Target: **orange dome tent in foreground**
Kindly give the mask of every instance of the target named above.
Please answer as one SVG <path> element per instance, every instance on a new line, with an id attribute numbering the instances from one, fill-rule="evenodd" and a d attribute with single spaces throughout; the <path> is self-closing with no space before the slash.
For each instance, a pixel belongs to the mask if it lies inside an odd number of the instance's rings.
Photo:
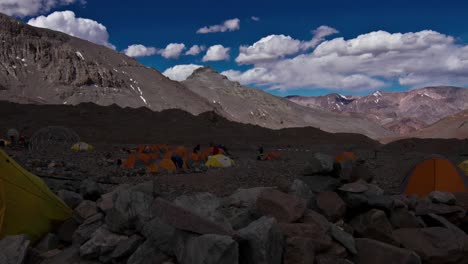
<path id="1" fill-rule="evenodd" d="M 468 189 L 468 176 L 466 175 L 447 159 L 440 156 L 432 156 L 416 165 L 405 178 L 401 186 L 402 193 L 409 195 L 417 195 L 420 197 L 424 197 L 433 191 L 460 192 L 466 192 Z"/>

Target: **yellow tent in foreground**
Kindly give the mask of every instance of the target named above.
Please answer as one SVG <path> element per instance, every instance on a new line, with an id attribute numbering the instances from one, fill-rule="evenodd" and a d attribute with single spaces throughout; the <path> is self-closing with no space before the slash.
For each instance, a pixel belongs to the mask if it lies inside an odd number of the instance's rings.
<path id="1" fill-rule="evenodd" d="M 42 180 L 24 169 L 0 149 L 0 239 L 6 235 L 27 234 L 34 241 L 38 239 L 49 232 L 53 224 L 59 223 L 68 219 L 72 216 L 72 210 L 52 192 Z"/>
<path id="2" fill-rule="evenodd" d="M 222 168 L 234 166 L 234 161 L 230 159 L 230 158 L 226 156 L 221 154 L 216 154 L 218 155 L 210 156 L 208 159 L 205 165 L 208 167 Z"/>
<path id="3" fill-rule="evenodd" d="M 85 142 L 79 142 L 75 144 L 74 144 L 71 149 L 75 151 L 91 151 L 95 148 L 93 146 Z"/>
<path id="4" fill-rule="evenodd" d="M 464 160 L 466 161 L 461 162 L 458 166 L 465 174 L 466 175 L 468 176 L 468 160 Z"/>

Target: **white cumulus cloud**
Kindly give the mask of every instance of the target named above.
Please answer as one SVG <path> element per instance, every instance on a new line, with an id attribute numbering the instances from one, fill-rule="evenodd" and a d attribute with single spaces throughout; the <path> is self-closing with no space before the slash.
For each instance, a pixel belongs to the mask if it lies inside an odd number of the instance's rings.
<path id="1" fill-rule="evenodd" d="M 115 50 L 115 46 L 109 42 L 109 34 L 105 26 L 93 20 L 84 18 L 77 18 L 74 12 L 70 11 L 63 11 L 61 12 L 55 12 L 47 16 L 40 16 L 29 20 L 27 24 L 37 27 L 50 29 L 63 32 L 72 36 L 87 40 L 94 43 L 106 46 Z"/>
<path id="2" fill-rule="evenodd" d="M 20 16 L 18 17 L 32 16 L 49 12 L 52 9 L 59 6 L 64 6 L 76 3 L 80 3 L 84 4 L 87 2 L 83 0 L 0 0 L 0 12 L 12 16 Z"/>
<path id="3" fill-rule="evenodd" d="M 201 34 L 214 33 L 218 32 L 235 31 L 240 29 L 240 19 L 236 18 L 228 20 L 227 20 L 222 24 L 218 25 L 206 26 L 202 28 L 198 29 L 196 33 Z"/>
<path id="4" fill-rule="evenodd" d="M 204 66 L 193 64 L 189 64 L 185 65 L 177 65 L 173 67 L 166 69 L 162 74 L 173 80 L 178 81 L 183 81 L 187 79 L 196 69 L 203 67 Z"/>
<path id="5" fill-rule="evenodd" d="M 231 79 L 239 81 L 244 84 L 253 84 L 262 85 L 275 89 L 284 90 L 298 88 L 313 88 L 347 89 L 351 91 L 365 91 L 388 86 L 397 81 L 402 86 L 449 85 L 468 85 L 468 45 L 460 44 L 456 42 L 454 37 L 429 30 L 423 31 L 404 33 L 391 33 L 383 31 L 370 32 L 351 39 L 337 38 L 323 42 L 311 52 L 304 51 L 300 54 L 267 63 L 263 62 L 254 64 L 253 68 L 243 72 L 231 70 L 222 73 Z"/>
<path id="6" fill-rule="evenodd" d="M 150 56 L 155 54 L 159 51 L 156 48 L 152 47 L 147 47 L 143 45 L 139 44 L 136 44 L 128 46 L 128 48 L 124 50 L 124 52 L 127 56 L 134 57 L 141 57 Z"/>
<path id="7" fill-rule="evenodd" d="M 292 54 L 296 53 L 300 50 L 301 46 L 301 42 L 290 37 L 291 36 L 279 35 L 270 35 L 261 39 L 252 45 L 247 47 L 248 46 L 240 46 L 240 53 L 236 59 L 236 62 L 240 64 L 248 64 L 265 62 L 270 61 Z"/>
<path id="8" fill-rule="evenodd" d="M 208 48 L 206 55 L 202 58 L 203 63 L 204 62 L 209 61 L 217 61 L 228 60 L 230 57 L 229 53 L 230 49 L 231 48 L 227 48 L 222 45 L 214 45 Z"/>
<path id="9" fill-rule="evenodd" d="M 185 48 L 185 44 L 181 43 L 170 43 L 163 49 L 159 51 L 160 55 L 167 59 L 175 59 L 179 58 L 179 57 Z"/>
<path id="10" fill-rule="evenodd" d="M 201 52 L 206 50 L 206 46 L 193 45 L 185 54 L 186 55 L 190 55 L 195 56 L 201 53 Z"/>
<path id="11" fill-rule="evenodd" d="M 302 41 L 294 39 L 292 37 L 284 35 L 272 35 L 262 38 L 251 46 L 240 46 L 239 51 L 240 51 L 238 56 L 235 61 L 240 64 L 255 64 L 269 62 L 312 48 L 316 46 L 328 36 L 339 32 L 335 29 L 327 26 L 321 26 L 313 31 L 314 35 L 310 41 Z"/>

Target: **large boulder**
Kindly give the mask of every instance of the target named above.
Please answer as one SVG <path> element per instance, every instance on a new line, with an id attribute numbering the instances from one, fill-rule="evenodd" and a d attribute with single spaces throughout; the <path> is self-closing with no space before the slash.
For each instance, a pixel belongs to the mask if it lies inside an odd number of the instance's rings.
<path id="1" fill-rule="evenodd" d="M 323 230 L 321 226 L 317 225 L 304 224 L 296 223 L 292 224 L 286 223 L 280 223 L 279 226 L 283 235 L 289 238 L 292 237 L 302 237 L 311 239 L 313 243 L 315 251 L 320 252 L 327 250 L 332 244 L 332 240 L 330 236 Z"/>
<path id="2" fill-rule="evenodd" d="M 392 234 L 393 230 L 391 225 L 384 211 L 373 209 L 368 212 L 360 215 L 356 217 L 351 220 L 350 224 L 353 228 L 356 234 L 361 237 L 368 238 L 380 241 L 385 243 L 392 244 L 398 247 L 398 242 L 396 242 Z"/>
<path id="3" fill-rule="evenodd" d="M 164 262 L 170 260 L 170 257 L 169 257 L 161 251 L 154 247 L 154 246 L 152 242 L 153 241 L 147 240 L 142 244 L 141 244 L 135 252 L 131 255 L 126 263 L 129 264 L 145 264 L 166 263 Z"/>
<path id="4" fill-rule="evenodd" d="M 403 208 L 399 209 L 397 209 L 392 211 L 389 219 L 391 224 L 394 229 L 407 228 L 417 228 L 424 227 L 424 223 L 421 219 L 416 216 L 414 212 L 408 210 Z"/>
<path id="5" fill-rule="evenodd" d="M 425 263 L 434 264 L 443 264 L 468 263 L 468 243 L 466 234 L 461 235 L 459 232 L 443 227 L 431 227 L 427 228 L 406 228 L 395 230 L 394 235 L 405 248 L 412 250 L 418 254 Z"/>
<path id="6" fill-rule="evenodd" d="M 73 243 L 77 245 L 81 245 L 82 244 L 91 238 L 91 235 L 100 227 L 104 224 L 104 217 L 102 213 L 99 213 L 89 218 L 79 226 L 73 234 Z"/>
<path id="7" fill-rule="evenodd" d="M 346 205 L 337 193 L 333 192 L 322 192 L 317 195 L 316 203 L 319 209 L 331 222 L 335 222 L 342 218 L 346 212 Z"/>
<path id="8" fill-rule="evenodd" d="M 231 237 L 212 234 L 208 234 L 200 236 L 185 236 L 183 243 L 183 247 L 179 246 L 176 252 L 176 256 L 179 263 L 184 264 L 216 264 L 220 263 L 233 264 L 237 264 L 239 260 L 239 251 L 238 244 Z"/>
<path id="9" fill-rule="evenodd" d="M 236 233 L 231 229 L 230 229 L 225 226 L 212 221 L 190 211 L 175 205 L 161 198 L 157 198 L 154 203 L 152 207 L 155 216 L 160 218 L 164 222 L 178 229 L 188 231 L 199 234 L 214 234 L 230 236 L 234 235 Z"/>
<path id="10" fill-rule="evenodd" d="M 356 245 L 358 252 L 357 258 L 356 259 L 358 264 L 375 264 L 379 263 L 392 264 L 421 264 L 421 260 L 418 255 L 414 252 L 409 250 L 400 248 L 384 243 L 378 241 L 365 238 L 357 238 L 356 241 Z"/>
<path id="11" fill-rule="evenodd" d="M 308 162 L 304 170 L 303 175 L 307 176 L 318 175 L 323 175 L 330 174 L 333 172 L 334 168 L 334 161 L 333 157 L 325 154 L 320 153 L 316 153 Z"/>
<path id="12" fill-rule="evenodd" d="M 231 195 L 225 199 L 224 204 L 230 206 L 242 207 L 251 208 L 255 208 L 257 200 L 260 195 L 263 191 L 267 190 L 276 189 L 272 187 L 255 187 L 257 188 L 242 189 L 242 188 L 237 190 Z"/>
<path id="13" fill-rule="evenodd" d="M 97 201 L 104 192 L 100 185 L 94 181 L 90 180 L 91 179 L 86 179 L 81 183 L 80 188 L 80 192 L 84 199 L 93 201 Z"/>
<path id="14" fill-rule="evenodd" d="M 97 258 L 104 255 L 111 253 L 119 243 L 124 240 L 128 239 L 128 237 L 115 234 L 112 233 L 105 228 L 101 227 L 95 231 L 92 235 L 90 240 L 89 240 L 84 244 L 80 247 L 80 256 L 84 258 Z"/>
<path id="15" fill-rule="evenodd" d="M 176 198 L 173 202 L 176 205 L 187 210 L 211 220 L 212 221 L 225 225 L 230 228 L 230 224 L 226 217 L 221 213 L 222 201 L 221 199 L 209 193 L 205 192 L 206 193 L 197 193 L 189 195 L 183 195 Z"/>
<path id="16" fill-rule="evenodd" d="M 83 219 L 86 219 L 98 213 L 98 209 L 96 203 L 92 201 L 87 200 L 83 200 L 75 209 L 75 213 Z"/>
<path id="17" fill-rule="evenodd" d="M 5 264 L 22 264 L 25 260 L 30 242 L 26 235 L 17 235 L 15 236 L 7 236 L 0 240 L 0 263 Z"/>
<path id="18" fill-rule="evenodd" d="M 163 252 L 169 255 L 174 255 L 174 241 L 176 232 L 175 228 L 162 221 L 160 218 L 157 217 L 145 223 L 141 232 L 146 239 L 151 241 L 154 246 Z"/>
<path id="19" fill-rule="evenodd" d="M 79 194 L 71 191 L 65 190 L 59 190 L 57 194 L 59 198 L 60 198 L 72 209 L 74 209 L 76 207 L 83 201 L 83 197 Z"/>
<path id="20" fill-rule="evenodd" d="M 126 257 L 130 255 L 143 243 L 144 239 L 144 238 L 137 234 L 132 235 L 132 236 L 125 240 L 120 241 L 110 255 L 111 258 L 116 259 L 120 259 Z"/>
<path id="21" fill-rule="evenodd" d="M 108 211 L 106 218 L 106 224 L 111 231 L 118 233 L 122 233 L 126 230 L 130 229 L 134 229 L 138 230 L 142 228 L 143 224 L 153 218 L 152 205 L 153 197 L 142 192 L 129 190 L 121 190 L 114 195 L 114 208 Z"/>
<path id="22" fill-rule="evenodd" d="M 355 255 L 357 254 L 354 237 L 350 234 L 346 232 L 339 227 L 335 225 L 331 225 L 331 235 L 333 239 L 340 243 L 342 245 L 351 253 Z"/>
<path id="23" fill-rule="evenodd" d="M 307 224 L 314 225 L 314 226 L 318 225 L 326 232 L 331 229 L 331 224 L 324 216 L 320 214 L 315 211 L 311 210 L 307 210 L 304 215 L 304 216 L 301 220 L 302 223 Z"/>
<path id="24" fill-rule="evenodd" d="M 272 216 L 276 218 L 279 222 L 292 222 L 296 221 L 303 216 L 304 213 L 307 208 L 307 201 L 302 198 L 275 190 L 264 190 L 260 195 L 257 200 L 257 210 L 260 214 L 268 216 Z"/>
<path id="25" fill-rule="evenodd" d="M 302 198 L 306 200 L 307 202 L 308 207 L 313 207 L 315 203 L 315 196 L 314 194 L 306 183 L 299 179 L 295 179 L 294 181 L 289 188 L 289 192 L 288 193 Z"/>
<path id="26" fill-rule="evenodd" d="M 450 205 L 439 203 L 434 203 L 429 199 L 422 199 L 418 201 L 418 202 L 415 209 L 416 215 L 427 215 L 432 213 L 434 214 L 441 215 L 456 214 L 460 214 L 464 215 L 466 211 L 462 208 L 458 206 L 454 205 Z"/>
<path id="27" fill-rule="evenodd" d="M 239 263 L 264 264 L 281 264 L 282 262 L 283 244 L 284 246 L 283 236 L 276 220 L 270 217 L 263 217 L 255 221 L 245 228 L 239 230 L 240 237 L 244 240 L 240 242 L 239 248 L 240 254 Z"/>
<path id="28" fill-rule="evenodd" d="M 314 241 L 310 238 L 300 237 L 291 237 L 286 239 L 286 246 L 284 255 L 283 264 L 313 264 L 315 259 L 314 245 Z"/>

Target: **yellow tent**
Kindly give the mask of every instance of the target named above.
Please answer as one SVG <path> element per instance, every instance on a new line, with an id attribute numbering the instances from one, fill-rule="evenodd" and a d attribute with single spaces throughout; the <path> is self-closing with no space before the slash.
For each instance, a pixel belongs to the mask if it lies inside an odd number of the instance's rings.
<path id="1" fill-rule="evenodd" d="M 464 160 L 466 161 L 461 162 L 458 166 L 465 174 L 466 175 L 468 176 L 468 160 Z"/>
<path id="2" fill-rule="evenodd" d="M 90 151 L 94 149 L 95 148 L 91 145 L 87 143 L 83 142 L 79 142 L 75 144 L 74 144 L 71 149 L 75 151 Z"/>
<path id="3" fill-rule="evenodd" d="M 52 192 L 42 180 L 24 169 L 0 149 L 0 239 L 6 235 L 27 234 L 34 241 L 48 233 L 53 225 L 66 220 L 72 216 L 72 210 Z"/>
<path id="4" fill-rule="evenodd" d="M 220 154 L 216 154 L 218 155 L 210 156 L 208 159 L 205 165 L 208 167 L 222 168 L 234 166 L 234 161 L 228 157 L 224 155 Z"/>

